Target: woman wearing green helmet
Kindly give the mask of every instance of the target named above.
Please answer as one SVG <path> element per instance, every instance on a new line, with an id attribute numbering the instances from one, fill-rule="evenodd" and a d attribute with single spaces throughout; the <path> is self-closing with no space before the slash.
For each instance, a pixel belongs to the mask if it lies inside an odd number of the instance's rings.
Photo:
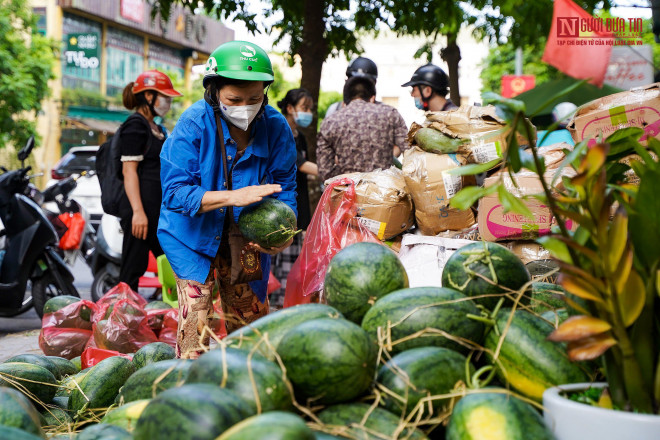
<path id="1" fill-rule="evenodd" d="M 267 314 L 269 306 L 266 294 L 271 255 L 277 254 L 290 245 L 291 240 L 280 248 L 264 249 L 255 244 L 249 252 L 258 251 L 255 261 L 260 264 L 264 277 L 260 280 L 240 284 L 231 282 L 231 256 L 228 243 L 228 231 L 232 220 L 236 222 L 243 207 L 271 196 L 284 202 L 296 212 L 296 149 L 292 133 L 285 118 L 267 103 L 265 88 L 274 81 L 272 66 L 265 51 L 252 43 L 241 41 L 233 41 L 220 46 L 209 56 L 203 81 L 206 97 L 194 104 L 183 113 L 163 148 L 161 155 L 161 175 L 163 195 L 158 231 L 158 237 L 176 276 L 180 311 L 177 341 L 177 357 L 194 358 L 209 344 L 209 333 L 203 329 L 213 317 L 212 292 L 217 282 L 228 333 Z"/>

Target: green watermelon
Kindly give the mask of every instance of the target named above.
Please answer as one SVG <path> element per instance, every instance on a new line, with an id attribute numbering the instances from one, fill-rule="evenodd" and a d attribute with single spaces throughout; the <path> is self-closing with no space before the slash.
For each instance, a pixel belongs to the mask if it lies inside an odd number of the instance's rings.
<path id="1" fill-rule="evenodd" d="M 258 439 L 279 440 L 315 440 L 316 438 L 313 432 L 301 417 L 295 414 L 279 411 L 273 411 L 250 417 L 236 424 L 221 435 L 217 440 L 254 440 Z"/>
<path id="2" fill-rule="evenodd" d="M 82 380 L 88 372 L 90 370 L 85 370 L 87 371 L 82 371 L 74 375 L 66 377 L 62 380 L 60 382 L 55 394 L 56 397 L 64 397 L 68 398 L 76 387 L 76 383 L 79 386 Z"/>
<path id="3" fill-rule="evenodd" d="M 80 356 L 76 356 L 78 357 L 75 357 L 70 360 L 72 364 L 76 366 L 80 372 L 81 368 L 82 369 L 81 361 L 81 357 Z"/>
<path id="4" fill-rule="evenodd" d="M 338 310 L 349 320 L 360 325 L 365 314 L 377 300 L 391 292 L 408 287 L 408 279 L 405 269 L 394 252 L 381 244 L 366 242 L 351 244 L 340 251 L 333 257 L 328 266 L 324 282 L 324 290 L 328 304 Z"/>
<path id="5" fill-rule="evenodd" d="M 446 348 L 438 347 L 419 347 L 399 353 L 380 368 L 377 379 L 378 383 L 399 397 L 395 397 L 387 393 L 382 393 L 383 405 L 388 411 L 398 415 L 408 415 L 413 412 L 425 418 L 436 416 L 446 407 L 449 399 L 435 400 L 417 406 L 421 398 L 449 394 L 458 381 L 466 382 L 466 370 L 467 358 L 461 354 Z M 474 370 L 470 364 L 469 369 L 472 374 Z M 433 407 L 429 415 L 429 405 Z"/>
<path id="6" fill-rule="evenodd" d="M 562 309 L 548 310 L 544 312 L 539 316 L 552 324 L 556 328 L 564 321 L 570 316 L 566 308 L 560 308 Z"/>
<path id="7" fill-rule="evenodd" d="M 19 362 L 13 362 L 0 364 L 0 386 L 13 387 L 24 393 L 27 397 L 39 404 L 43 404 L 50 403 L 55 395 L 57 382 L 53 374 L 45 368 L 34 364 Z"/>
<path id="8" fill-rule="evenodd" d="M 123 428 L 117 426 L 104 424 L 96 424 L 87 427 L 80 432 L 76 438 L 76 440 L 134 440 L 131 434 Z"/>
<path id="9" fill-rule="evenodd" d="M 175 350 L 169 345 L 163 342 L 154 342 L 144 346 L 137 351 L 133 357 L 132 361 L 136 369 L 140 369 L 148 364 L 164 360 L 168 360 L 176 358 Z"/>
<path id="10" fill-rule="evenodd" d="M 373 381 L 377 359 L 377 347 L 366 332 L 354 323 L 341 319 L 322 318 L 305 322 L 288 331 L 279 345 L 277 350 L 286 369 L 289 380 L 293 383 L 295 391 L 301 398 L 312 399 L 317 403 L 328 404 L 350 401 L 367 391 Z"/>
<path id="11" fill-rule="evenodd" d="M 223 341 L 235 347 L 249 350 L 259 343 L 259 352 L 272 359 L 274 355 L 265 343 L 264 335 L 268 334 L 268 341 L 272 348 L 276 349 L 286 332 L 297 325 L 310 320 L 325 317 L 338 319 L 344 316 L 334 308 L 327 305 L 311 303 L 289 307 L 267 315 L 229 334 Z"/>
<path id="12" fill-rule="evenodd" d="M 496 318 L 496 326 L 501 336 L 506 328 L 509 328 L 500 349 L 497 365 L 498 377 L 524 395 L 540 402 L 545 389 L 562 384 L 584 382 L 588 382 L 589 378 L 579 365 L 570 361 L 562 345 L 546 339 L 554 329 L 552 325 L 543 319 L 523 310 L 517 310 L 509 327 L 507 323 L 512 309 L 502 309 Z M 486 337 L 484 345 L 489 356 L 496 351 L 500 338 L 495 330 L 491 329 Z"/>
<path id="13" fill-rule="evenodd" d="M 80 368 L 70 361 L 64 358 L 56 356 L 46 356 L 48 360 L 52 362 L 56 365 L 59 372 L 59 376 L 56 376 L 56 379 L 60 380 L 65 377 L 71 375 L 77 374 L 80 370 Z"/>
<path id="14" fill-rule="evenodd" d="M 150 399 L 165 390 L 183 385 L 188 377 L 189 370 L 193 362 L 192 360 L 179 360 L 173 359 L 152 363 L 140 369 L 131 375 L 126 381 L 119 393 L 119 399 L 125 403 L 143 399 Z"/>
<path id="15" fill-rule="evenodd" d="M 131 361 L 125 358 L 118 356 L 114 356 L 103 360 L 91 368 L 79 384 L 80 390 L 76 388 L 71 394 L 69 402 L 69 409 L 75 413 L 77 413 L 85 408 L 90 409 L 108 408 L 114 401 L 120 389 L 128 378 L 135 370 Z"/>
<path id="16" fill-rule="evenodd" d="M 152 301 L 148 303 L 144 306 L 145 311 L 146 310 L 157 310 L 172 309 L 172 306 L 167 303 L 163 301 Z"/>
<path id="17" fill-rule="evenodd" d="M 81 301 L 81 298 L 69 295 L 60 295 L 48 299 L 44 305 L 43 312 L 44 315 L 57 311 L 71 304 Z"/>
<path id="18" fill-rule="evenodd" d="M 20 429 L 8 426 L 4 426 L 0 425 L 0 439 L 21 440 L 42 440 L 42 437 L 33 434 Z"/>
<path id="19" fill-rule="evenodd" d="M 52 404 L 62 409 L 68 410 L 68 397 L 59 396 L 55 396 L 53 399 Z"/>
<path id="20" fill-rule="evenodd" d="M 149 399 L 143 399 L 131 402 L 110 410 L 105 415 L 100 422 L 102 424 L 106 424 L 118 426 L 130 432 L 134 429 L 137 421 L 145 408 L 151 400 Z"/>
<path id="21" fill-rule="evenodd" d="M 27 397 L 20 392 L 11 388 L 4 387 L 0 387 L 0 425 L 5 426 L 14 427 L 31 433 L 39 436 L 43 435 L 38 411 L 36 409 Z"/>
<path id="22" fill-rule="evenodd" d="M 326 430 L 333 433 L 358 440 L 374 440 L 396 438 L 415 440 L 424 440 L 428 438 L 424 433 L 417 429 L 406 428 L 400 431 L 401 422 L 400 418 L 384 409 L 363 403 L 348 403 L 328 407 L 319 413 L 318 417 L 325 426 Z M 395 432 L 400 434 L 394 438 Z"/>
<path id="23" fill-rule="evenodd" d="M 486 393 L 480 392 L 466 395 L 454 407 L 446 433 L 446 440 L 480 440 L 484 439 L 497 440 L 551 440 L 555 438 L 545 425 L 541 416 L 531 405 L 511 395 L 503 393 Z"/>
<path id="24" fill-rule="evenodd" d="M 295 213 L 286 203 L 273 198 L 267 197 L 258 202 L 250 205 L 242 209 L 239 216 L 238 223 L 241 234 L 248 240 L 258 244 L 264 248 L 275 248 L 280 247 L 301 231 L 296 229 L 296 225 L 297 221 Z"/>
<path id="25" fill-rule="evenodd" d="M 334 435 L 319 431 L 314 431 L 315 439 L 318 440 L 330 440 L 341 439 L 345 439 L 345 437 L 341 437 L 335 436 Z"/>
<path id="26" fill-rule="evenodd" d="M 536 313 L 542 313 L 548 310 L 563 308 L 567 305 L 563 298 L 565 293 L 562 287 L 556 284 L 544 282 L 533 282 L 529 291 L 531 294 L 531 302 L 532 310 Z"/>
<path id="27" fill-rule="evenodd" d="M 479 310 L 471 300 L 464 295 L 452 289 L 435 287 L 419 287 L 400 290 L 389 294 L 377 301 L 364 317 L 362 326 L 376 341 L 379 327 L 383 336 L 389 335 L 394 346 L 384 345 L 385 348 L 393 353 L 397 353 L 420 346 L 440 346 L 464 353 L 470 350 L 469 346 L 462 345 L 440 334 L 437 330 L 443 331 L 457 338 L 462 338 L 478 344 L 483 340 L 484 325 L 480 322 L 465 317 L 469 314 L 479 315 Z M 423 331 L 418 337 L 399 343 L 394 342 Z"/>
<path id="28" fill-rule="evenodd" d="M 29 354 L 21 354 L 10 357 L 4 363 L 20 362 L 27 363 L 40 366 L 51 372 L 55 378 L 59 380 L 60 376 L 60 371 L 56 364 L 47 357 L 43 355 Z"/>
<path id="29" fill-rule="evenodd" d="M 493 309 L 506 290 L 505 289 L 518 290 L 530 281 L 530 275 L 527 269 L 520 259 L 511 251 L 503 246 L 490 242 L 476 242 L 462 247 L 452 254 L 445 265 L 442 275 L 442 285 L 459 291 L 470 297 L 479 297 L 474 300 L 489 309 Z M 492 296 L 480 297 L 483 295 L 496 295 Z"/>
<path id="30" fill-rule="evenodd" d="M 233 392 L 244 400 L 251 408 L 253 413 L 291 409 L 293 399 L 284 380 L 282 371 L 278 365 L 257 355 L 250 356 L 249 352 L 230 347 L 219 347 L 204 354 L 195 361 L 190 368 L 186 383 L 209 383 L 218 385 Z"/>
<path id="31" fill-rule="evenodd" d="M 54 427 L 67 426 L 73 423 L 73 419 L 68 411 L 62 408 L 58 407 L 51 407 L 43 411 L 41 415 L 42 419 L 42 426 L 47 427 Z"/>
<path id="32" fill-rule="evenodd" d="M 177 440 L 214 439 L 235 424 L 252 414 L 248 405 L 231 391 L 206 384 L 191 384 L 167 390 L 157 396 L 146 406 L 138 420 L 133 435 L 135 440 L 151 440 L 159 438 Z"/>

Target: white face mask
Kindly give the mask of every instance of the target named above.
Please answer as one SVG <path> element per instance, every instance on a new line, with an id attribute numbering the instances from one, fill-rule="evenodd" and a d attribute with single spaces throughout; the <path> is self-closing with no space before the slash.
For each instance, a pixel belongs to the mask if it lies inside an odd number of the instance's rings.
<path id="1" fill-rule="evenodd" d="M 158 116 L 163 117 L 168 113 L 171 107 L 172 99 L 171 97 L 166 97 L 158 95 L 155 103 L 153 107 L 155 112 Z"/>
<path id="2" fill-rule="evenodd" d="M 225 118 L 235 126 L 243 131 L 247 131 L 250 124 L 255 118 L 259 112 L 263 104 L 261 103 L 251 105 L 235 106 L 228 106 L 221 102 L 220 104 L 220 108 Z"/>

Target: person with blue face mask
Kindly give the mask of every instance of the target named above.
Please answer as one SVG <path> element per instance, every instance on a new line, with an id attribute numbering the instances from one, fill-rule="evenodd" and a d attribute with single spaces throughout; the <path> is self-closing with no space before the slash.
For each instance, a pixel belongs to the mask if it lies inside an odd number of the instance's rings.
<path id="1" fill-rule="evenodd" d="M 298 129 L 309 127 L 313 121 L 313 99 L 310 93 L 304 88 L 296 88 L 288 91 L 284 97 L 277 104 L 287 121 L 295 139 L 297 154 L 296 164 L 297 168 L 296 178 L 297 188 L 298 228 L 305 231 L 311 220 L 311 213 L 308 188 L 308 176 L 318 176 L 318 168 L 316 164 L 308 160 L 307 142 L 303 133 Z M 283 295 L 286 288 L 286 280 L 293 264 L 300 253 L 304 236 L 304 232 L 295 236 L 291 245 L 281 253 L 275 256 L 272 263 L 274 276 L 281 282 L 281 288 L 271 294 L 270 298 L 272 306 L 279 307 L 283 306 Z"/>
<path id="2" fill-rule="evenodd" d="M 255 44 L 244 41 L 231 41 L 220 46 L 211 54 L 207 62 L 203 82 L 205 96 L 182 114 L 161 152 L 162 202 L 158 227 L 158 238 L 175 274 L 179 306 L 176 354 L 178 358 L 196 358 L 208 348 L 213 310 L 213 291 L 218 288 L 227 334 L 269 313 L 267 290 L 271 257 L 283 251 L 292 243 L 292 239 L 279 248 L 264 248 L 254 243 L 242 249 L 238 258 L 231 252 L 229 231 L 238 229 L 235 225 L 243 208 L 270 196 L 286 204 L 296 213 L 296 150 L 294 138 L 286 119 L 267 102 L 266 88 L 274 81 L 272 65 L 266 52 Z M 232 270 L 241 266 L 251 273 L 262 273 L 262 278 L 242 283 L 231 276 Z"/>
<path id="3" fill-rule="evenodd" d="M 421 110 L 428 111 L 445 111 L 458 108 L 451 100 L 446 98 L 449 91 L 449 79 L 446 73 L 439 67 L 430 63 L 418 68 L 412 76 L 411 80 L 403 84 L 402 87 L 407 87 L 412 86 L 411 95 L 414 99 L 416 107 Z"/>

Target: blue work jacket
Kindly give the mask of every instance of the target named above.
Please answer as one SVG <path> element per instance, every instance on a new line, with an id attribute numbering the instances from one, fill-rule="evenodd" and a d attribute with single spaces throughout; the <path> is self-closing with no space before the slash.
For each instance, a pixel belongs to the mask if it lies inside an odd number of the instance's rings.
<path id="1" fill-rule="evenodd" d="M 209 273 L 211 264 L 219 248 L 227 208 L 222 208 L 199 214 L 202 197 L 206 191 L 226 190 L 220 147 L 213 110 L 204 100 L 200 100 L 187 109 L 179 119 L 172 133 L 164 143 L 161 154 L 161 180 L 163 195 L 157 234 L 160 243 L 177 277 L 204 283 Z M 297 213 L 296 198 L 296 149 L 292 132 L 285 118 L 268 104 L 263 112 L 253 123 L 251 141 L 238 161 L 234 164 L 237 147 L 236 142 L 231 138 L 226 122 L 222 119 L 222 127 L 234 189 L 263 184 L 280 184 L 283 191 L 272 196 L 284 202 Z M 262 254 L 263 279 L 249 284 L 261 301 L 265 301 L 270 265 L 270 255 Z M 233 211 L 235 222 L 243 208 L 235 207 Z"/>

